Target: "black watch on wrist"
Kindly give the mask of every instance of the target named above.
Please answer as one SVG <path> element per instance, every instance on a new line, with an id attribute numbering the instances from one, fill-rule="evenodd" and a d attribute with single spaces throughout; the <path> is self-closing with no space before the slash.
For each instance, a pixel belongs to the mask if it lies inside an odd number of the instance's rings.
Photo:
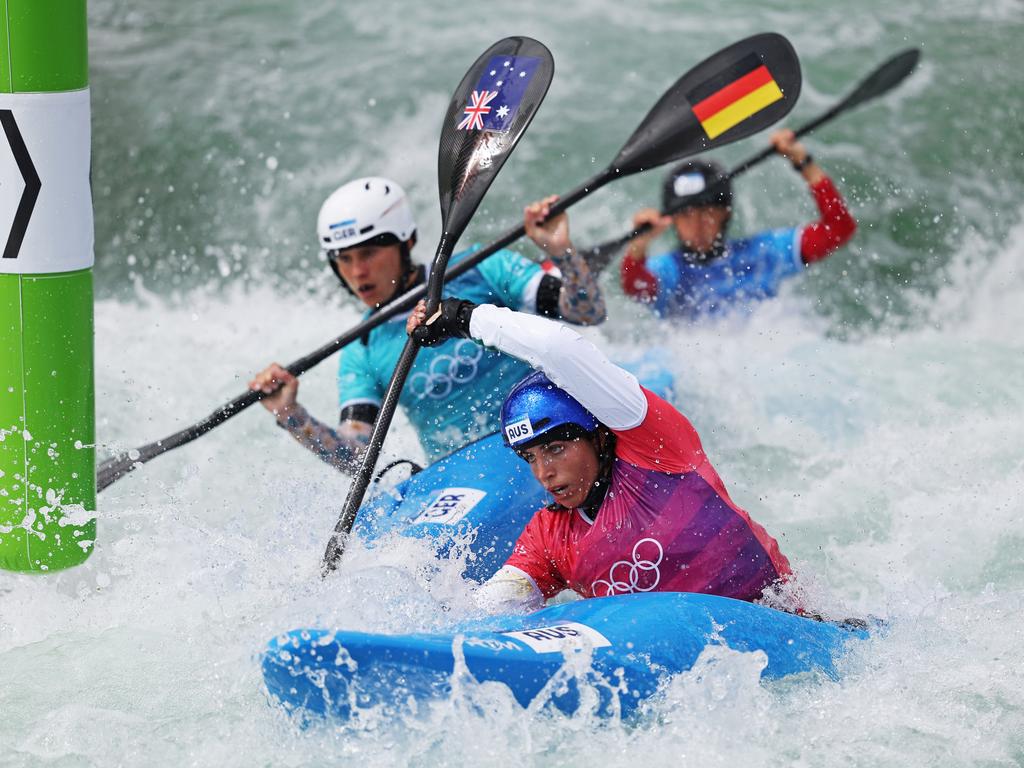
<path id="1" fill-rule="evenodd" d="M 809 152 L 801 161 L 797 162 L 792 162 L 792 165 L 796 171 L 801 172 L 809 165 L 814 162 L 813 157 Z"/>

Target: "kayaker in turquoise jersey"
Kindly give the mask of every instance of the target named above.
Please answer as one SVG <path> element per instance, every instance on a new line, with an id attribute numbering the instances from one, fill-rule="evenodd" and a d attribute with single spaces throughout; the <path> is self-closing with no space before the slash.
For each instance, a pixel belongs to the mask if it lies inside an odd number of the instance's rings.
<path id="1" fill-rule="evenodd" d="M 416 228 L 408 198 L 398 184 L 382 177 L 356 179 L 337 189 L 323 204 L 318 217 L 318 242 L 330 266 L 345 288 L 368 308 L 367 316 L 399 295 L 425 281 L 429 268 L 414 263 L 411 253 L 416 241 Z M 461 338 L 420 353 L 399 401 L 416 431 L 428 459 L 432 461 L 500 427 L 499 411 L 506 389 L 529 370 L 520 361 Z M 299 380 L 275 362 L 254 376 L 249 388 L 272 394 L 260 401 L 298 442 L 338 470 L 351 471 L 360 459 L 387 386 L 406 339 L 405 317 L 399 316 L 369 332 L 368 336 L 342 350 L 338 380 L 340 423 L 335 428 L 313 417 L 297 400 Z M 600 323 L 605 317 L 604 301 L 595 277 L 570 243 L 567 215 L 547 219 L 554 196 L 529 204 L 523 212 L 527 235 L 542 249 L 556 269 L 547 271 L 523 256 L 507 250 L 497 252 L 475 268 L 446 285 L 444 293 L 586 325 Z M 452 266 L 473 249 L 452 255 Z"/>
<path id="2" fill-rule="evenodd" d="M 770 139 L 777 152 L 787 158 L 808 184 L 822 217 L 811 225 L 768 231 L 747 238 L 727 239 L 727 231 L 732 211 L 732 190 L 723 168 L 714 162 L 690 161 L 672 170 L 663 189 L 663 209 L 669 216 L 651 208 L 639 211 L 632 220 L 635 227 L 650 223 L 652 229 L 632 239 L 621 265 L 621 281 L 624 293 L 650 306 L 659 316 L 695 319 L 718 315 L 776 295 L 784 280 L 802 273 L 805 267 L 828 256 L 851 239 L 857 225 L 834 184 L 790 130 L 777 131 Z M 651 241 L 672 225 L 680 243 L 675 251 L 651 258 L 646 255 Z"/>

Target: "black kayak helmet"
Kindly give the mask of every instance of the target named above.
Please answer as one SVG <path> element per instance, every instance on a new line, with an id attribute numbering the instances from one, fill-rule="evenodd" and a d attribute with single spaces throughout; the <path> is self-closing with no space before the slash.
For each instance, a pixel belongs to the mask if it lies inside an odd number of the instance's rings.
<path id="1" fill-rule="evenodd" d="M 691 207 L 719 206 L 732 207 L 732 194 L 731 183 L 724 168 L 715 161 L 692 160 L 682 163 L 671 170 L 664 182 L 662 196 L 662 212 L 671 215 Z"/>

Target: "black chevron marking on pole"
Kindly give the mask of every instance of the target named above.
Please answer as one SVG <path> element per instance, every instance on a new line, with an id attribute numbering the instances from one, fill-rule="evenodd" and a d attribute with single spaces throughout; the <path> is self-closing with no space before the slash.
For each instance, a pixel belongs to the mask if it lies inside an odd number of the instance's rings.
<path id="1" fill-rule="evenodd" d="M 37 199 L 41 188 L 41 183 L 11 109 L 0 110 L 0 121 L 25 184 L 3 254 L 4 260 L 17 258 Z"/>

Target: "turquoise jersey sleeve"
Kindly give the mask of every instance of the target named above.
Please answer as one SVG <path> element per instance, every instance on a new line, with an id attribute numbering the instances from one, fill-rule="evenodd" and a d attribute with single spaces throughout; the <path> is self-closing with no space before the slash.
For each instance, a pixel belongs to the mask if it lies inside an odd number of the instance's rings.
<path id="1" fill-rule="evenodd" d="M 536 290 L 543 273 L 540 266 L 521 255 L 509 250 L 500 250 L 482 262 L 477 268 L 495 296 L 493 303 L 517 310 L 525 308 L 530 311 L 535 310 Z"/>
<path id="2" fill-rule="evenodd" d="M 372 403 L 380 406 L 385 390 L 377 380 L 371 365 L 368 347 L 361 340 L 357 340 L 342 351 L 339 367 L 338 379 L 339 409 L 349 405 L 361 403 Z"/>

